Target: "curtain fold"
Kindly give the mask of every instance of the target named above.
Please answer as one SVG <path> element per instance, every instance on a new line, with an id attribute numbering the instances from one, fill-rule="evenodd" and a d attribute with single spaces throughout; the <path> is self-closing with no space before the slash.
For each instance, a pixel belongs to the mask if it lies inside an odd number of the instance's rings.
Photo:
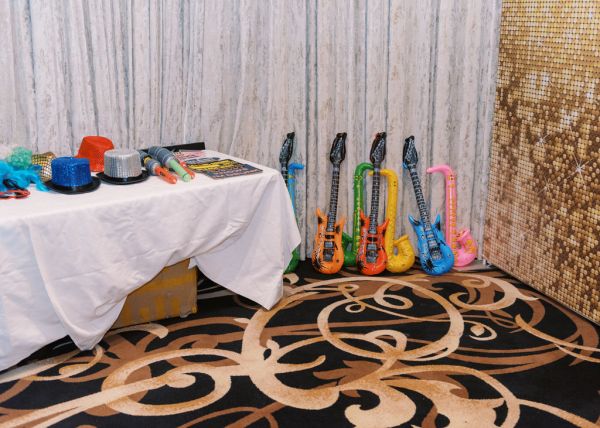
<path id="1" fill-rule="evenodd" d="M 367 161 L 372 137 L 378 131 L 388 131 L 388 155 L 384 167 L 395 169 L 401 179 L 396 233 L 411 233 L 406 214 L 418 214 L 410 181 L 401 171 L 401 153 L 404 137 L 416 135 L 420 157 L 419 169 L 433 214 L 444 210 L 443 178 L 426 176 L 425 169 L 435 163 L 449 163 L 458 175 L 458 225 L 470 227 L 474 237 L 481 242 L 485 203 L 498 44 L 500 1 L 390 0 L 300 0 L 295 2 L 235 0 L 188 0 L 148 2 L 91 0 L 57 2 L 15 0 L 0 2 L 0 34 L 5 46 L 0 52 L 0 66 L 6 72 L 0 82 L 0 145 L 22 145 L 37 151 L 52 151 L 61 156 L 75 153 L 83 136 L 97 134 L 110 137 L 117 147 L 137 147 L 205 141 L 209 147 L 276 168 L 280 145 L 286 133 L 295 130 L 298 144 L 293 159 L 308 166 L 298 173 L 297 203 L 299 223 L 304 239 L 302 253 L 310 252 L 315 226 L 314 209 L 327 207 L 330 185 L 329 147 L 336 132 L 348 132 L 348 152 L 343 168 L 338 212 L 352 222 L 352 171 L 358 163 Z"/>

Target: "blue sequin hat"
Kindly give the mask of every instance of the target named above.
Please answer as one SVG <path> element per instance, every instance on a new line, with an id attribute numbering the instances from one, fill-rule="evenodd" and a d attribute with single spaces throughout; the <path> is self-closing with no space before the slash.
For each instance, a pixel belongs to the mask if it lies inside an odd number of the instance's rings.
<path id="1" fill-rule="evenodd" d="M 60 157 L 53 160 L 51 164 L 52 178 L 47 184 L 49 188 L 59 193 L 74 194 L 90 192 L 97 189 L 100 184 L 100 180 L 96 177 L 91 176 L 89 159 L 84 158 L 64 157 Z"/>

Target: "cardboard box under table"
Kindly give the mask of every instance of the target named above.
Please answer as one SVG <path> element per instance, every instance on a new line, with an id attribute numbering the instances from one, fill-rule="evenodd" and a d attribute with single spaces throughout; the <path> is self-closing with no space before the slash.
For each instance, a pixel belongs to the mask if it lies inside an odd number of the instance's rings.
<path id="1" fill-rule="evenodd" d="M 197 268 L 188 269 L 190 260 L 188 259 L 174 265 L 166 267 L 149 282 L 128 295 L 123 308 L 112 328 L 122 327 L 150 322 L 173 317 L 185 317 L 190 314 L 197 312 Z"/>

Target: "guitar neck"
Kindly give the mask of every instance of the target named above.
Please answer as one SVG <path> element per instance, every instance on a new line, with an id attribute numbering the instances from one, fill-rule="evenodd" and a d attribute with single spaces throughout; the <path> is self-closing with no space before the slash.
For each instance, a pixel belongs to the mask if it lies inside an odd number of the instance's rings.
<path id="1" fill-rule="evenodd" d="M 285 182 L 286 186 L 287 187 L 288 187 L 288 183 L 289 175 L 287 166 L 281 165 L 281 173 Z"/>
<path id="2" fill-rule="evenodd" d="M 369 219 L 369 233 L 373 234 L 376 233 L 377 224 L 378 218 L 379 196 L 380 186 L 380 167 L 374 167 L 372 189 L 371 207 Z"/>
<path id="3" fill-rule="evenodd" d="M 327 232 L 333 232 L 336 220 L 337 213 L 338 197 L 339 181 L 340 169 L 339 164 L 338 166 L 334 165 L 333 167 L 332 182 L 330 196 L 330 201 L 328 213 L 328 217 Z"/>
<path id="4" fill-rule="evenodd" d="M 421 221 L 428 238 L 431 231 L 431 224 L 428 210 L 425 202 L 419 177 L 415 166 L 410 166 L 409 171 L 411 179 L 415 193 Z"/>

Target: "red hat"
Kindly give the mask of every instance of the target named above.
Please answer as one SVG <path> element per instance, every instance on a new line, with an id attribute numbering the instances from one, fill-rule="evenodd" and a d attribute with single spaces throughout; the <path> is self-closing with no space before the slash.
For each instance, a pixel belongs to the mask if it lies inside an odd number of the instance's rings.
<path id="1" fill-rule="evenodd" d="M 75 157 L 78 158 L 89 158 L 91 171 L 96 172 L 103 172 L 104 168 L 104 153 L 108 150 L 114 149 L 112 141 L 107 138 L 100 136 L 85 136 L 82 140 L 78 153 Z"/>

